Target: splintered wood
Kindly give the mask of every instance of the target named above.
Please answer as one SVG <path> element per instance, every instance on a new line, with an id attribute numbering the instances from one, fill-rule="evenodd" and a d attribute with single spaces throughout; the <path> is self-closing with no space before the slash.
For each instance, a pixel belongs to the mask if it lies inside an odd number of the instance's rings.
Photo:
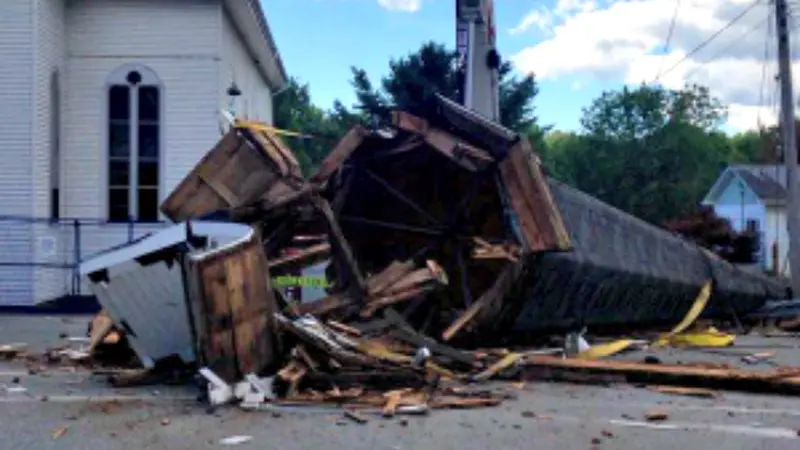
<path id="1" fill-rule="evenodd" d="M 579 381 L 592 382 L 610 377 L 614 380 L 635 383 L 658 384 L 657 390 L 666 393 L 700 396 L 711 396 L 715 395 L 708 388 L 760 393 L 775 393 L 789 395 L 800 395 L 800 368 L 781 367 L 770 370 L 750 371 L 708 364 L 700 365 L 684 365 L 653 364 L 626 361 L 563 359 L 546 356 L 532 356 L 526 359 L 523 369 L 523 378 L 574 382 Z M 583 378 L 574 377 L 579 373 Z M 663 385 L 672 385 L 676 387 L 667 387 Z"/>
<path id="2" fill-rule="evenodd" d="M 468 408 L 497 406 L 504 397 L 485 391 L 473 393 L 453 388 L 451 384 L 470 380 L 481 381 L 495 377 L 515 364 L 521 355 L 514 353 L 493 355 L 479 362 L 471 353 L 442 345 L 411 330 L 399 314 L 388 313 L 389 323 L 379 335 L 367 334 L 347 325 L 332 321 L 325 324 L 309 315 L 293 320 L 276 313 L 277 323 L 298 342 L 290 353 L 290 360 L 277 374 L 278 388 L 283 394 L 278 404 L 293 404 L 333 403 L 348 409 L 379 408 L 382 415 L 389 417 L 399 414 L 420 414 L 430 409 L 453 408 Z M 417 345 L 408 345 L 409 340 Z"/>

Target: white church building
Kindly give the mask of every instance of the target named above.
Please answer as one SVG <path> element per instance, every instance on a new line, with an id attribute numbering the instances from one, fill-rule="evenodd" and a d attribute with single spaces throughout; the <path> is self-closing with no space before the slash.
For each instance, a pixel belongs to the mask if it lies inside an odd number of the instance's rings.
<path id="1" fill-rule="evenodd" d="M 287 77 L 259 0 L 1 0 L 0 5 L 0 183 L 0 306 L 24 306 L 80 293 L 80 283 L 71 269 L 76 261 L 111 246 L 123 244 L 162 225 L 158 205 L 220 136 L 219 110 L 230 106 L 229 88 L 235 85 L 242 94 L 234 98 L 238 116 L 272 123 L 272 97 L 287 84 Z"/>

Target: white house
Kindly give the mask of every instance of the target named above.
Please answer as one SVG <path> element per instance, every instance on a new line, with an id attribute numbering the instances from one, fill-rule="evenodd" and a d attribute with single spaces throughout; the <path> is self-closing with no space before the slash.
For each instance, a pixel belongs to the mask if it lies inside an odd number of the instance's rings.
<path id="1" fill-rule="evenodd" d="M 152 230 L 162 218 L 157 206 L 220 136 L 219 111 L 229 106 L 228 88 L 234 83 L 242 93 L 236 99 L 236 113 L 241 117 L 272 123 L 272 98 L 286 83 L 286 75 L 259 0 L 1 0 L 0 5 L 0 291 L 0 305 L 26 305 L 77 292 L 69 266 L 81 258 Z"/>
<path id="2" fill-rule="evenodd" d="M 774 271 L 773 262 L 776 258 L 779 264 L 778 273 L 789 276 L 787 255 L 788 249 L 788 235 L 786 221 L 786 171 L 783 165 L 733 165 L 726 168 L 709 191 L 701 203 L 713 207 L 717 215 L 728 219 L 737 231 L 747 229 L 759 232 L 761 236 L 761 267 L 766 270 Z"/>

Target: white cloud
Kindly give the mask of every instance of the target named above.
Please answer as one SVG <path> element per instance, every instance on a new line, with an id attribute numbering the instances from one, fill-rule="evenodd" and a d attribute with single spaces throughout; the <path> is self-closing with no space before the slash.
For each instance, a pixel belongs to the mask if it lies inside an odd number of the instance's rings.
<path id="1" fill-rule="evenodd" d="M 773 108 L 765 102 L 774 89 L 773 77 L 776 71 L 774 36 L 767 40 L 768 23 L 774 29 L 773 19 L 766 20 L 772 6 L 763 2 L 702 49 L 672 68 L 696 47 L 752 4 L 754 0 L 682 0 L 667 54 L 661 56 L 677 0 L 558 0 L 553 8 L 537 7 L 510 32 L 517 34 L 526 32 L 537 33 L 540 40 L 510 58 L 522 72 L 534 72 L 540 80 L 550 80 L 568 76 L 580 76 L 582 80 L 597 79 L 630 83 L 653 82 L 660 71 L 668 71 L 658 80 L 667 87 L 678 88 L 688 82 L 710 86 L 713 95 L 730 105 L 729 127 L 739 129 L 756 127 L 758 118 L 767 123 L 774 122 Z M 793 45 L 794 73 L 800 73 L 800 38 Z M 762 73 L 766 61 L 767 79 L 762 90 Z M 765 62 L 765 44 L 769 44 L 769 57 Z"/>
<path id="2" fill-rule="evenodd" d="M 384 8 L 392 11 L 413 12 L 418 11 L 421 7 L 422 0 L 377 0 L 379 5 Z"/>
<path id="3" fill-rule="evenodd" d="M 550 31 L 553 25 L 554 19 L 554 15 L 544 7 L 540 5 L 540 6 L 527 14 L 516 27 L 509 30 L 509 33 L 513 35 L 520 34 L 534 27 L 542 31 Z"/>

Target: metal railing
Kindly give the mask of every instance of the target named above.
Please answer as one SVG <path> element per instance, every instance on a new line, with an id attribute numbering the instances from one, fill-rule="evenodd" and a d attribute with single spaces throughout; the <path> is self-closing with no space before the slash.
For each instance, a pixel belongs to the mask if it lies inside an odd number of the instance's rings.
<path id="1" fill-rule="evenodd" d="M 142 236 L 164 227 L 166 222 L 144 223 L 131 220 L 126 222 L 110 222 L 106 220 L 90 218 L 67 218 L 57 219 L 11 216 L 0 216 L 0 305 L 29 305 L 55 298 L 80 295 L 87 293 L 78 272 L 80 262 L 104 250 L 129 243 Z"/>

